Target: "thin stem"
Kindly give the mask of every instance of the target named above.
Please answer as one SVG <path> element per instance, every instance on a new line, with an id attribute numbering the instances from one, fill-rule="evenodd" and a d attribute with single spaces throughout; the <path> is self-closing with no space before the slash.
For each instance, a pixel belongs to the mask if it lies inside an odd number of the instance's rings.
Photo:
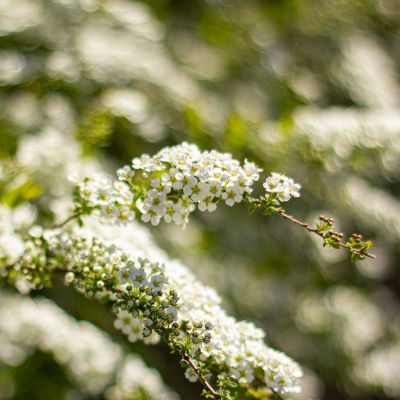
<path id="1" fill-rule="evenodd" d="M 62 222 L 53 226 L 53 229 L 61 228 L 62 227 L 71 221 L 77 218 L 83 214 L 83 212 L 81 211 L 79 212 L 77 212 L 71 215 L 66 219 Z"/>
<path id="2" fill-rule="evenodd" d="M 187 362 L 196 374 L 199 380 L 205 389 L 211 393 L 217 400 L 222 400 L 222 398 L 207 380 L 203 379 L 201 375 L 200 370 L 193 361 L 187 354 L 182 354 L 182 358 Z"/>
<path id="3" fill-rule="evenodd" d="M 324 239 L 324 234 L 316 229 L 317 228 L 313 228 L 309 225 L 284 212 L 284 210 L 278 210 L 278 214 L 282 216 L 283 218 L 304 228 L 308 231 L 317 235 Z M 370 258 L 375 258 L 375 255 L 366 252 L 362 252 L 358 250 L 352 249 L 351 250 L 350 246 L 342 242 L 338 242 L 338 245 L 343 248 L 349 249 L 350 251 L 354 251 Z"/>

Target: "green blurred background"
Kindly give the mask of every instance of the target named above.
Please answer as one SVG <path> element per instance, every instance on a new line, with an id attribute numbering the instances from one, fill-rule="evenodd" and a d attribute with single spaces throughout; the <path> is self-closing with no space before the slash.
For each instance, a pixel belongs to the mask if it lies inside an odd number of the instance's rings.
<path id="1" fill-rule="evenodd" d="M 144 152 L 150 153 L 185 140 L 209 149 L 231 152 L 237 159 L 256 161 L 266 172 L 281 171 L 302 184 L 302 197 L 290 203 L 287 211 L 311 223 L 322 213 L 333 216 L 340 229 L 347 233 L 360 232 L 373 239 L 376 259 L 352 264 L 345 252 L 324 249 L 305 232 L 274 217 L 248 216 L 245 207 L 220 207 L 215 214 L 196 214 L 186 229 L 164 224 L 152 230 L 158 242 L 172 256 L 182 259 L 200 279 L 217 289 L 231 315 L 253 321 L 266 330 L 268 342 L 300 362 L 306 371 L 302 399 L 400 399 L 400 275 L 399 270 L 400 196 L 400 2 L 396 0 L 188 0 L 0 0 L 0 156 L 4 165 L 0 183 L 1 201 L 12 206 L 30 198 L 39 208 L 39 220 L 47 221 L 53 217 L 46 207 L 47 198 L 65 195 L 57 191 L 50 193 L 43 174 L 29 164 L 29 147 L 41 142 L 50 170 L 63 142 L 52 140 L 52 136 L 78 141 L 82 158 L 96 158 L 110 171 Z M 65 289 L 57 280 L 53 289 L 41 292 L 79 319 L 89 320 L 108 332 L 126 348 L 142 354 L 147 363 L 159 369 L 165 381 L 185 399 L 199 398 L 200 387 L 185 382 L 176 359 L 172 361 L 163 346 L 130 345 L 114 331 L 108 311 Z M 73 388 L 61 368 L 45 355 L 38 352 L 22 365 L 0 370 L 0 399 L 84 399 L 89 397 Z M 13 180 L 13 171 L 24 165 L 33 177 L 22 184 Z M 56 162 L 69 163 L 68 154 Z M 47 134 L 47 142 L 38 140 Z"/>

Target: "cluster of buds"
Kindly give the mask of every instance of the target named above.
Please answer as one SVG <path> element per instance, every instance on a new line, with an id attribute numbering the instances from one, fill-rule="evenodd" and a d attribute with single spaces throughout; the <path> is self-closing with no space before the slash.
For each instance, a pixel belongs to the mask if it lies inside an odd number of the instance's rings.
<path id="1" fill-rule="evenodd" d="M 201 321 L 196 320 L 192 323 L 187 323 L 184 327 L 186 332 L 191 335 L 191 343 L 196 344 L 202 343 L 209 344 L 212 336 L 210 332 L 212 328 L 212 323 L 208 321 L 203 324 Z"/>
<path id="2" fill-rule="evenodd" d="M 343 233 L 331 230 L 327 232 L 326 232 L 323 237 L 324 241 L 323 244 L 324 248 L 326 246 L 331 247 L 337 249 L 339 249 L 341 245 L 341 240 L 343 237 Z"/>
<path id="3" fill-rule="evenodd" d="M 363 236 L 360 234 L 353 233 L 350 237 L 357 243 L 359 243 L 363 240 Z"/>
<path id="4" fill-rule="evenodd" d="M 322 215 L 320 215 L 319 218 L 319 220 L 326 224 L 326 225 L 331 226 L 333 225 L 334 221 L 335 220 L 331 217 L 329 217 Z"/>
<path id="5" fill-rule="evenodd" d="M 333 218 L 321 215 L 319 217 L 320 222 L 317 225 L 315 231 L 317 233 L 323 238 L 323 246 L 326 246 L 334 248 L 340 248 L 341 244 L 341 239 L 343 238 L 343 234 L 339 232 L 333 231 L 332 228 L 334 222 Z"/>
<path id="6" fill-rule="evenodd" d="M 365 259 L 366 256 L 368 256 L 368 251 L 371 247 L 372 246 L 372 242 L 368 240 L 364 241 L 363 237 L 361 234 L 353 233 L 349 238 L 347 242 L 347 246 L 348 246 L 352 254 L 352 260 L 361 260 Z"/>
<path id="7" fill-rule="evenodd" d="M 351 261 L 362 260 L 367 256 L 374 257 L 368 253 L 368 249 L 372 246 L 372 241 L 363 241 L 363 238 L 361 234 L 354 233 L 350 235 L 346 243 L 342 242 L 344 234 L 340 232 L 333 231 L 332 228 L 334 222 L 333 218 L 322 215 L 318 217 L 321 222 L 317 223 L 316 228 L 306 228 L 322 237 L 323 241 L 323 246 L 331 247 L 337 249 L 341 247 L 348 248 L 351 254 Z"/>

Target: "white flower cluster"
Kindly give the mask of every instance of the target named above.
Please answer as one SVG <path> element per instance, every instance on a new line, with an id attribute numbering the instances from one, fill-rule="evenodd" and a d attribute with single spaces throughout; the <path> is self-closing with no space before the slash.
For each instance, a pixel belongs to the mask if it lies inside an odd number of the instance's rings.
<path id="1" fill-rule="evenodd" d="M 118 172 L 118 178 L 132 183 L 132 176 L 139 175 L 141 179 L 150 179 L 150 188 L 137 206 L 142 213 L 141 220 L 156 225 L 162 220 L 168 223 L 173 222 L 179 225 L 188 223 L 188 215 L 197 208 L 201 211 L 207 211 L 212 212 L 216 210 L 218 201 L 223 200 L 229 207 L 242 201 L 245 193 L 251 193 L 254 182 L 258 180 L 260 169 L 253 163 L 246 161 L 243 166 L 228 153 L 221 153 L 214 150 L 202 152 L 196 145 L 185 143 L 179 145 L 165 148 L 152 157 L 145 155 L 132 160 L 132 170 L 126 167 Z"/>
<path id="2" fill-rule="evenodd" d="M 301 188 L 300 184 L 296 183 L 290 178 L 280 173 L 272 172 L 270 176 L 266 179 L 263 185 L 267 193 L 275 194 L 279 201 L 284 202 L 289 201 L 293 197 L 299 197 Z"/>
<path id="3" fill-rule="evenodd" d="M 3 364 L 13 366 L 21 364 L 30 354 L 36 348 L 52 355 L 56 361 L 65 367 L 68 374 L 81 390 L 92 395 L 97 395 L 106 389 L 106 398 L 110 400 L 128 400 L 144 391 L 151 400 L 172 400 L 178 398 L 162 382 L 158 373 L 148 367 L 136 356 L 131 355 L 125 356 L 121 347 L 111 341 L 109 337 L 93 325 L 85 321 L 78 322 L 68 315 L 48 299 L 34 299 L 14 295 L 1 291 L 0 296 L 0 360 Z M 113 383 L 116 374 L 114 386 L 110 387 Z"/>
<path id="4" fill-rule="evenodd" d="M 113 223 L 125 224 L 134 219 L 136 213 L 132 210 L 133 202 L 133 195 L 128 185 L 122 182 L 114 181 L 103 174 L 96 174 L 91 178 L 86 178 L 82 180 L 79 177 L 71 176 L 71 180 L 75 180 L 77 185 L 77 190 L 87 206 L 95 209 L 104 220 Z"/>
<path id="5" fill-rule="evenodd" d="M 268 347 L 264 341 L 265 335 L 263 331 L 252 324 L 244 321 L 239 322 L 227 315 L 220 305 L 221 299 L 213 289 L 200 283 L 189 269 L 177 260 L 171 260 L 156 246 L 145 227 L 141 226 L 134 222 L 128 226 L 103 226 L 91 218 L 85 218 L 83 228 L 79 228 L 78 233 L 93 236 L 113 244 L 128 254 L 160 261 L 165 265 L 165 274 L 168 279 L 168 287 L 176 291 L 179 295 L 179 301 L 177 309 L 178 320 L 191 321 L 210 322 L 212 327 L 212 337 L 210 342 L 202 341 L 196 344 L 195 352 L 197 360 L 205 360 L 216 365 L 218 369 L 227 370 L 229 375 L 234 375 L 241 384 L 251 384 L 255 381 L 255 370 L 263 371 L 265 385 L 286 396 L 300 391 L 300 380 L 302 372 L 299 366 L 287 356 Z M 187 379 L 194 382 L 197 378 L 189 368 L 186 373 Z"/>
<path id="6" fill-rule="evenodd" d="M 132 167 L 126 166 L 117 172 L 119 182 L 112 182 L 109 178 L 99 175 L 82 179 L 77 181 L 77 189 L 80 196 L 88 206 L 100 211 L 100 215 L 115 222 L 124 223 L 134 218 L 133 208 L 141 214 L 141 220 L 157 226 L 162 220 L 168 223 L 173 222 L 178 225 L 185 225 L 188 221 L 190 213 L 197 209 L 212 212 L 216 210 L 218 201 L 224 201 L 229 207 L 242 201 L 245 195 L 251 193 L 254 182 L 258 180 L 260 169 L 253 163 L 246 160 L 243 166 L 228 153 L 221 153 L 214 150 L 201 152 L 196 145 L 185 143 L 179 145 L 165 148 L 152 157 L 146 154 L 132 160 Z"/>

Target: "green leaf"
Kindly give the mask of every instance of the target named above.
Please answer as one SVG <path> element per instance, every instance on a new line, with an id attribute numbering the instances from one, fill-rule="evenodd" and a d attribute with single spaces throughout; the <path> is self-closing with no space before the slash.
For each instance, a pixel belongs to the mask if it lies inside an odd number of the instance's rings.
<path id="1" fill-rule="evenodd" d="M 43 189 L 32 179 L 29 179 L 20 185 L 4 193 L 0 201 L 8 206 L 8 207 L 12 208 L 22 203 L 30 201 L 38 197 L 43 193 Z"/>

